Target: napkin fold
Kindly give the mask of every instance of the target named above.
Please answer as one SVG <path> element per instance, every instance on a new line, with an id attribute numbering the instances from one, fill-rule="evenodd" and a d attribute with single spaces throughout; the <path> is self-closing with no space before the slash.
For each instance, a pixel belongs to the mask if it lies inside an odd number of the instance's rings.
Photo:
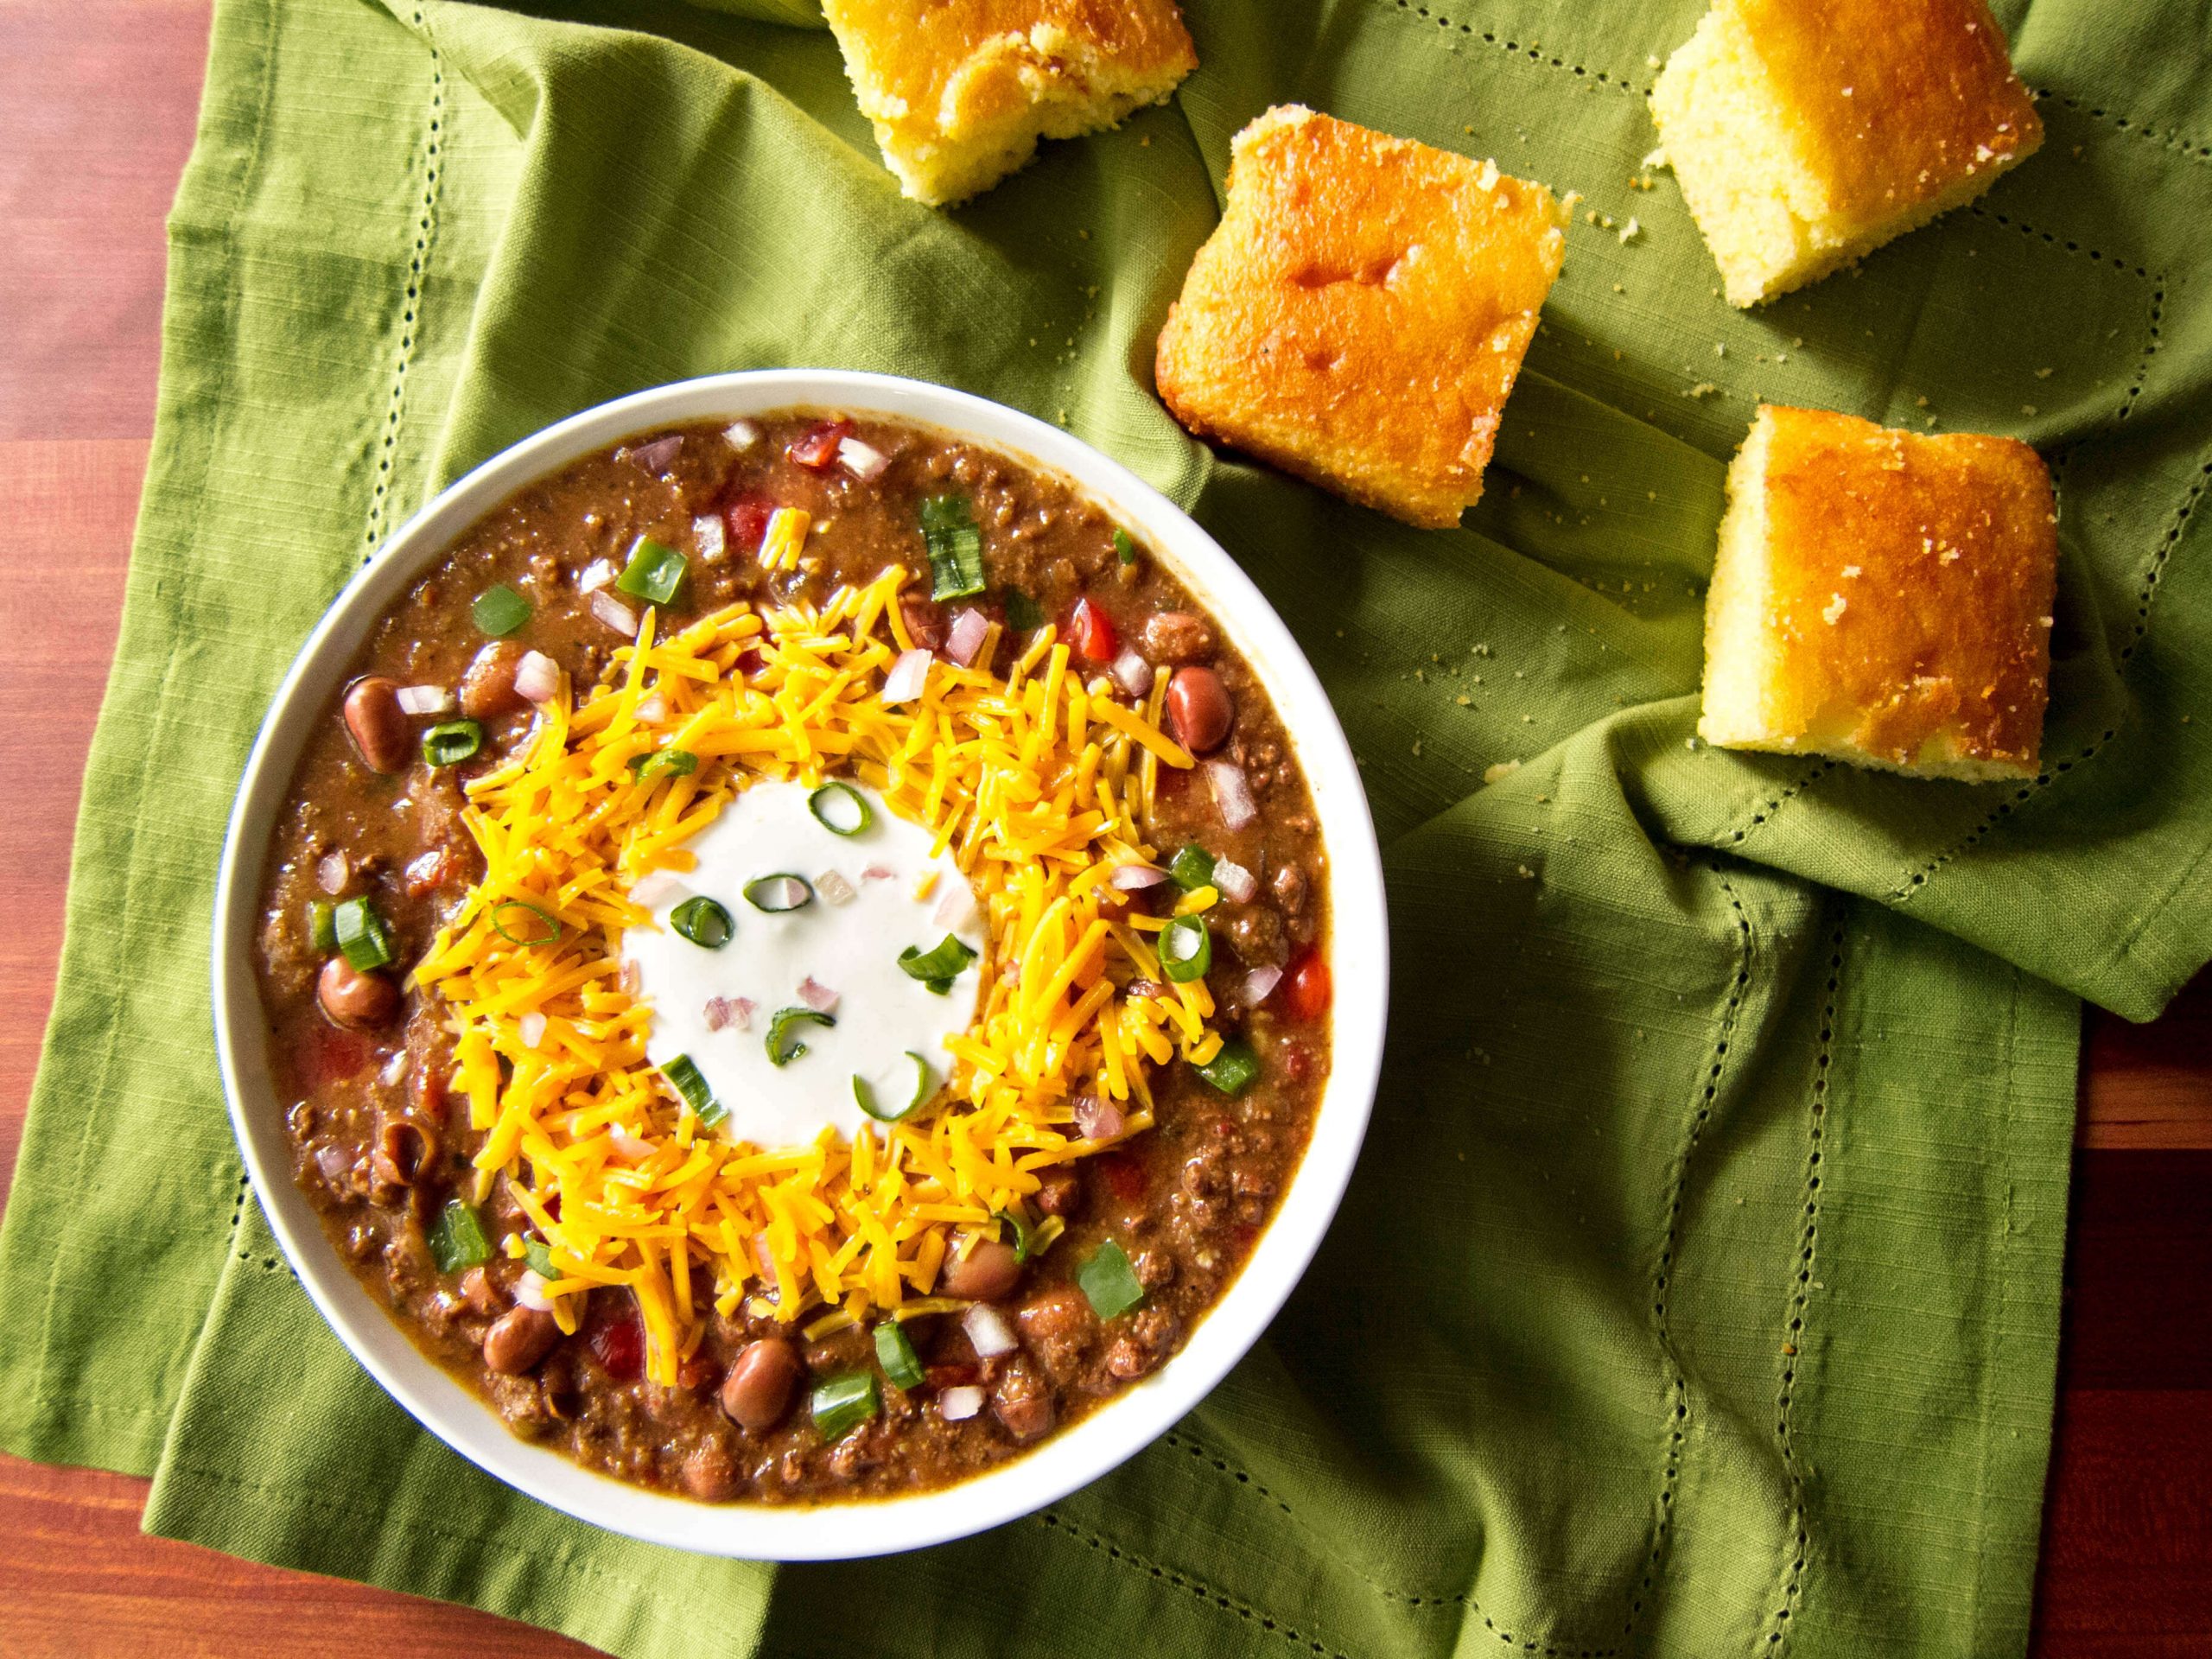
<path id="1" fill-rule="evenodd" d="M 114 673 L 86 775 L 60 987 L 0 1249 L 16 1338 L 0 1351 L 0 1445 L 25 1456 L 155 1473 L 148 1528 L 260 1559 L 475 1604 L 642 1659 L 709 1653 L 1428 1655 L 2015 1654 L 2024 1649 L 2051 1402 L 2080 997 L 2144 1019 L 2212 952 L 2212 571 L 2195 517 L 2212 474 L 2212 330 L 2199 226 L 2212 206 L 2212 48 L 2180 5 L 2058 0 L 1998 8 L 2050 130 L 2045 149 L 1978 204 L 1761 313 L 1734 313 L 1653 145 L 1643 93 L 1700 8 L 1529 0 L 1188 0 L 1202 66 L 1170 105 L 1071 143 L 952 213 L 901 201 L 805 0 L 581 0 L 501 9 L 439 0 L 219 0 L 200 134 L 175 210 L 159 419 Z M 1172 1434 L 1088 1490 L 981 1538 L 881 1560 L 791 1567 L 709 1560 L 608 1535 L 533 1504 L 459 1460 L 401 1414 L 333 1339 L 289 1275 L 239 1173 L 207 1036 L 207 921 L 225 811 L 268 694 L 336 588 L 435 488 L 512 440 L 604 397 L 693 374 L 793 363 L 884 370 L 954 384 L 1063 423 L 1186 505 L 1257 580 L 1313 658 L 1357 752 L 1386 853 L 1395 965 L 1390 1048 L 1373 1127 L 1342 1214 L 1300 1289 L 1251 1357 Z M 1230 134 L 1268 105 L 1295 99 L 1582 193 L 1564 272 L 1504 422 L 1485 499 L 1456 532 L 1414 532 L 1184 436 L 1150 392 L 1152 339 L 1217 205 Z M 2031 439 L 2054 463 L 2065 551 L 2045 776 L 2020 787 L 1934 785 L 1694 744 L 1702 606 L 1726 460 L 1760 397 Z"/>

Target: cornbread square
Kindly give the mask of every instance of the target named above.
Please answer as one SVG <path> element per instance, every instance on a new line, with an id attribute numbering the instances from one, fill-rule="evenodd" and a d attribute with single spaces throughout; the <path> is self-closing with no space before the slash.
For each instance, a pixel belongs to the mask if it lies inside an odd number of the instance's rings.
<path id="1" fill-rule="evenodd" d="M 823 0 L 823 12 L 842 50 L 861 111 L 871 119 L 886 163 L 899 178 L 905 195 L 932 206 L 956 202 L 986 188 L 1028 162 L 1040 137 L 1067 137 L 1110 126 L 1139 106 L 1163 101 L 1197 64 L 1195 51 L 1173 0 Z"/>
<path id="2" fill-rule="evenodd" d="M 1720 747 L 1815 754 L 1915 775 L 1980 780 L 2035 776 L 2047 695 L 2057 547 L 2052 488 L 2041 457 L 2018 440 L 1976 435 L 1918 435 L 1835 412 L 1763 406 L 1728 474 L 1729 499 L 1707 607 L 1702 737 Z"/>
<path id="3" fill-rule="evenodd" d="M 1186 429 L 1248 450 L 1292 473 L 1419 526 L 1450 527 L 1479 497 L 1499 418 L 1563 256 L 1566 211 L 1545 187 L 1510 177 L 1497 167 L 1290 105 L 1268 111 L 1234 139 L 1224 217 L 1196 257 L 1157 344 L 1155 374 L 1161 397 Z"/>
<path id="4" fill-rule="evenodd" d="M 1747 308 L 1804 285 L 1979 194 L 2042 143 L 2042 122 L 2011 64 L 2004 36 L 1980 0 L 1716 0 L 1688 41 L 1674 54 L 1656 83 L 1650 102 L 1666 156 L 1722 273 L 1729 302 Z"/>

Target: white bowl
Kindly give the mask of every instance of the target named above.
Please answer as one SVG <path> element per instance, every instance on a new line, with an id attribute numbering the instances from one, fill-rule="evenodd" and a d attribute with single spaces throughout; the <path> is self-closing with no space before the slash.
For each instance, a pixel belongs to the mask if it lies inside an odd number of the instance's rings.
<path id="1" fill-rule="evenodd" d="M 423 1425 L 479 1467 L 545 1503 L 588 1522 L 662 1545 L 742 1558 L 799 1560 L 863 1556 L 905 1550 L 965 1535 L 1037 1510 L 1114 1468 L 1173 1426 L 1217 1383 L 1257 1339 L 1309 1262 L 1346 1187 L 1369 1117 L 1380 1060 L 1387 995 L 1387 929 L 1378 849 L 1361 784 L 1342 731 L 1313 672 L 1270 606 L 1218 544 L 1173 504 L 1118 464 L 1054 427 L 973 396 L 907 379 L 852 372 L 791 370 L 713 376 L 637 393 L 566 419 L 497 455 L 436 496 L 347 586 L 299 654 L 266 716 L 234 804 L 221 861 L 213 929 L 213 987 L 216 1041 L 236 1134 L 261 1204 L 299 1279 L 333 1330 L 384 1388 Z M 1335 977 L 1332 1071 L 1306 1156 L 1247 1266 L 1168 1364 L 1022 1457 L 950 1488 L 910 1496 L 813 1505 L 707 1505 L 614 1481 L 512 1435 L 493 1410 L 418 1351 L 351 1274 L 293 1179 L 283 1112 L 267 1068 L 264 1020 L 252 966 L 265 853 L 306 740 L 373 623 L 469 527 L 520 488 L 594 451 L 651 429 L 812 406 L 925 423 L 1066 475 L 1161 552 L 1259 674 L 1294 741 L 1320 817 L 1329 860 Z"/>

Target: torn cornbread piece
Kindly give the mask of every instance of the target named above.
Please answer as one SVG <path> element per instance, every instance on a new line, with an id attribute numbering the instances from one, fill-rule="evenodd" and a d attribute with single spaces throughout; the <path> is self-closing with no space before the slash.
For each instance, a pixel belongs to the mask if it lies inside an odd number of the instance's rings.
<path id="1" fill-rule="evenodd" d="M 2037 772 L 2047 694 L 2057 546 L 2052 487 L 2042 458 L 2018 440 L 1977 435 L 1917 435 L 1840 413 L 1763 406 L 1728 474 L 1729 499 L 1707 607 L 1702 737 L 1722 747 L 1824 755 L 1859 766 L 1969 780 L 2032 777 Z"/>
<path id="2" fill-rule="evenodd" d="M 1650 102 L 1667 159 L 1724 276 L 1728 301 L 1746 308 L 1808 283 L 1986 190 L 2002 173 L 2036 151 L 2044 138 L 2040 118 L 2010 63 L 2005 39 L 1980 0 L 1716 0 L 1688 41 L 1675 53 L 1655 84 Z"/>
<path id="3" fill-rule="evenodd" d="M 1234 139 L 1224 219 L 1198 253 L 1158 341 L 1155 371 L 1160 396 L 1186 428 L 1260 455 L 1288 471 L 1417 525 L 1448 528 L 1479 497 L 1500 415 L 1563 257 L 1566 211 L 1546 188 L 1505 175 L 1497 167 L 1289 105 L 1263 113 Z"/>
<path id="4" fill-rule="evenodd" d="M 871 121 L 885 160 L 909 197 L 933 206 L 957 201 L 990 186 L 1028 162 L 1040 137 L 1067 137 L 1111 126 L 1138 107 L 1164 100 L 1196 65 L 1195 50 L 1172 0 L 823 0 L 823 12 L 842 50 L 861 109 Z"/>

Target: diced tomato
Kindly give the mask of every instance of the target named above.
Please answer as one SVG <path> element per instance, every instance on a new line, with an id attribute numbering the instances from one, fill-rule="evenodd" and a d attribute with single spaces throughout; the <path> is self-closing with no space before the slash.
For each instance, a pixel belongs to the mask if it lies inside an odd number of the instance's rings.
<path id="1" fill-rule="evenodd" d="M 722 509 L 728 546 L 733 552 L 751 556 L 757 555 L 777 505 L 761 495 L 747 493 L 734 497 Z"/>
<path id="2" fill-rule="evenodd" d="M 683 1362 L 679 1366 L 678 1381 L 680 1387 L 689 1390 L 696 1390 L 704 1385 L 713 1376 L 714 1368 L 712 1362 L 702 1355 L 696 1354 L 690 1359 Z"/>
<path id="3" fill-rule="evenodd" d="M 932 1389 L 941 1389 L 976 1384 L 982 1378 L 982 1369 L 979 1365 L 962 1363 L 950 1363 L 927 1366 L 925 1371 L 926 1384 Z"/>
<path id="4" fill-rule="evenodd" d="M 1332 980 L 1327 964 L 1318 950 L 1309 947 L 1295 958 L 1283 976 L 1275 998 L 1287 1018 L 1303 1022 L 1319 1019 L 1327 1012 L 1332 1001 Z"/>
<path id="5" fill-rule="evenodd" d="M 374 1056 L 374 1047 L 363 1037 L 332 1027 L 317 1026 L 297 1061 L 304 1086 L 310 1090 L 318 1090 L 333 1083 L 356 1076 L 368 1066 Z"/>
<path id="6" fill-rule="evenodd" d="M 642 1324 L 635 1313 L 628 1313 L 597 1325 L 588 1338 L 592 1351 L 611 1378 L 620 1381 L 632 1380 L 642 1374 L 645 1344 Z"/>
<path id="7" fill-rule="evenodd" d="M 758 649 L 747 648 L 738 655 L 735 664 L 740 675 L 748 677 L 759 672 L 764 664 L 765 659 Z"/>
<path id="8" fill-rule="evenodd" d="M 1179 797 L 1188 786 L 1195 774 L 1195 769 L 1177 767 L 1161 764 L 1157 768 L 1154 792 L 1157 798 L 1171 800 Z"/>
<path id="9" fill-rule="evenodd" d="M 1088 598 L 1078 599 L 1071 615 L 1067 632 L 1075 653 L 1087 663 L 1102 665 L 1111 664 L 1119 654 L 1120 644 L 1117 630 L 1104 610 Z"/>
<path id="10" fill-rule="evenodd" d="M 841 443 L 854 429 L 851 421 L 838 419 L 819 423 L 810 429 L 789 447 L 787 453 L 791 461 L 814 470 L 826 470 L 835 463 Z"/>
<path id="11" fill-rule="evenodd" d="M 1100 1170 L 1115 1198 L 1123 1202 L 1132 1202 L 1142 1198 L 1145 1185 L 1142 1166 L 1135 1157 L 1127 1152 L 1111 1152 L 1097 1155 L 1090 1161 Z"/>
<path id="12" fill-rule="evenodd" d="M 448 848 L 439 846 L 421 855 L 404 868 L 404 889 L 410 898 L 422 898 L 445 884 L 452 874 L 454 862 Z"/>

